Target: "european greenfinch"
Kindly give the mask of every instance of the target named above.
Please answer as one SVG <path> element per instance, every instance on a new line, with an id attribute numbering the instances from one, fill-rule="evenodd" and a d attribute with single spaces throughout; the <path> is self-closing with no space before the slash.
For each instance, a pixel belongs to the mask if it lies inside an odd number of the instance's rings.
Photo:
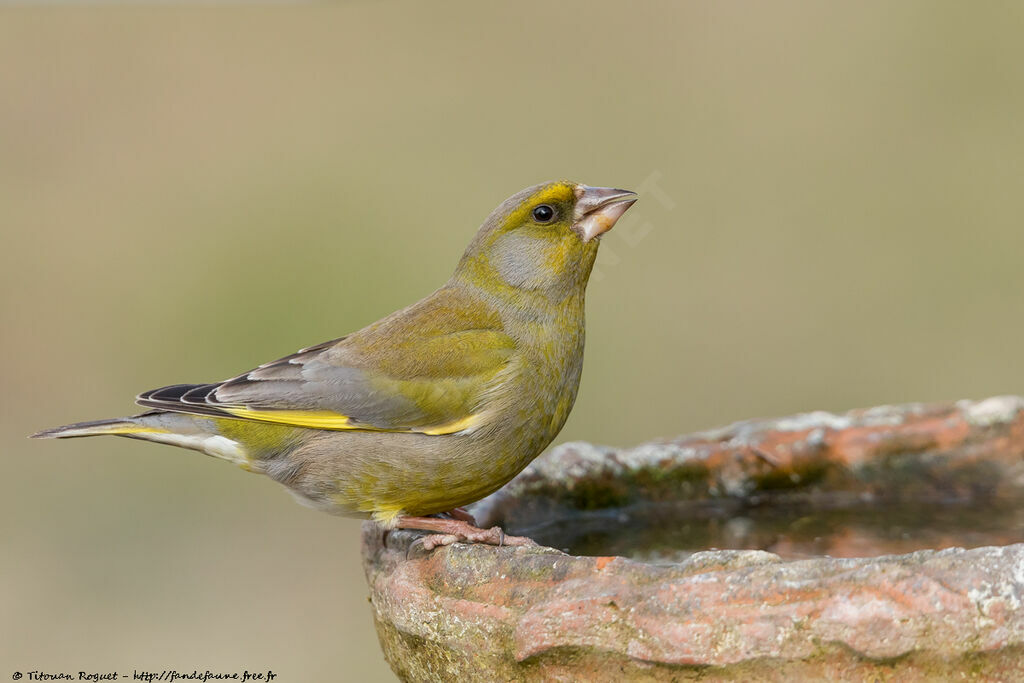
<path id="1" fill-rule="evenodd" d="M 499 528 L 479 529 L 457 510 L 501 488 L 547 447 L 562 428 L 576 399 L 583 364 L 585 288 L 598 251 L 600 235 L 610 229 L 638 197 L 632 192 L 559 181 L 529 187 L 506 200 L 484 221 L 446 284 L 422 300 L 345 337 L 312 346 L 217 384 L 177 384 L 141 393 L 136 402 L 150 410 L 136 416 L 79 423 L 39 432 L 35 438 L 66 438 L 109 434 L 180 446 L 230 461 L 280 482 L 306 504 L 328 512 L 377 520 L 388 528 L 408 528 L 438 532 L 425 538 L 428 547 L 460 541 L 525 543 L 529 540 L 503 536 Z"/>

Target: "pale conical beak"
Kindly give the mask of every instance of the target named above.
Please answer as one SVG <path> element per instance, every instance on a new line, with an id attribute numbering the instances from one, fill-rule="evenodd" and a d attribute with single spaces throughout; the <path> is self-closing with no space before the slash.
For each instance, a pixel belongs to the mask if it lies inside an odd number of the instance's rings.
<path id="1" fill-rule="evenodd" d="M 580 185 L 576 187 L 577 198 L 573 227 L 584 242 L 588 242 L 611 229 L 617 221 L 638 199 L 635 193 L 627 190 Z"/>

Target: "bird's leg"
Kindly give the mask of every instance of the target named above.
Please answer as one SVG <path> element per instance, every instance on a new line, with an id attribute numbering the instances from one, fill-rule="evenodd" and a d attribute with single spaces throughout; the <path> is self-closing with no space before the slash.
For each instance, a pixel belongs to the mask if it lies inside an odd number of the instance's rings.
<path id="1" fill-rule="evenodd" d="M 419 517 L 403 516 L 398 518 L 395 528 L 401 528 L 436 532 L 421 539 L 424 550 L 431 550 L 439 546 L 460 542 L 481 543 L 496 545 L 523 546 L 536 544 L 531 538 L 505 535 L 501 528 L 497 526 L 486 529 L 481 529 L 461 519 L 447 519 L 436 517 Z"/>
<path id="2" fill-rule="evenodd" d="M 476 526 L 477 523 L 474 517 L 463 507 L 458 507 L 442 514 L 448 516 L 453 519 L 464 521 L 471 525 Z"/>

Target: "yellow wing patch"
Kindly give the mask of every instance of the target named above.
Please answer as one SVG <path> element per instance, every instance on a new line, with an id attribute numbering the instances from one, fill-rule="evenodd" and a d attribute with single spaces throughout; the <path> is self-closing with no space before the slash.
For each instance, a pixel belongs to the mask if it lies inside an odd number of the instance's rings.
<path id="1" fill-rule="evenodd" d="M 221 407 L 224 411 L 241 418 L 282 424 L 320 429 L 337 430 L 352 429 L 359 428 L 351 425 L 348 417 L 331 411 L 268 410 L 257 410 L 244 407 Z"/>
<path id="2" fill-rule="evenodd" d="M 425 428 L 388 429 L 352 423 L 349 417 L 332 411 L 270 410 L 259 410 L 241 406 L 228 407 L 224 405 L 221 409 L 237 417 L 259 421 L 325 430 L 350 430 L 408 432 L 417 432 L 429 435 L 443 435 L 465 431 L 477 425 L 479 421 L 479 415 L 474 414 L 447 424 Z"/>
<path id="3" fill-rule="evenodd" d="M 440 426 L 432 428 L 420 430 L 423 434 L 432 435 L 439 435 L 455 433 L 468 430 L 476 426 L 479 422 L 480 418 L 480 414 L 474 414 L 465 418 Z"/>

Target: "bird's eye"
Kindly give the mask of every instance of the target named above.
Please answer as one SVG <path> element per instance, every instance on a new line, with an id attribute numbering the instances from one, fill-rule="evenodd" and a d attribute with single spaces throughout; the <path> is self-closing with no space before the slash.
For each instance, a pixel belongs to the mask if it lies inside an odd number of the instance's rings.
<path id="1" fill-rule="evenodd" d="M 555 215 L 555 211 L 551 206 L 544 204 L 534 207 L 532 214 L 534 219 L 539 223 L 548 223 L 552 221 Z"/>

